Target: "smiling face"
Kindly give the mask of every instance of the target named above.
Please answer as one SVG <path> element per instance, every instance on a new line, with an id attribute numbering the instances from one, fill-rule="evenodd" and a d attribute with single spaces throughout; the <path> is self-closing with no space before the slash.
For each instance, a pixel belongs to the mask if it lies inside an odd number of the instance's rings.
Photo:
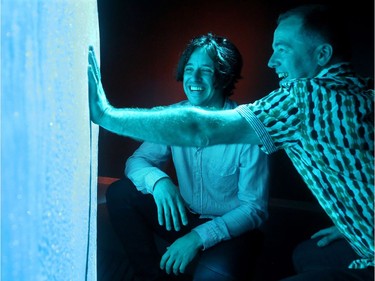
<path id="1" fill-rule="evenodd" d="M 274 68 L 277 74 L 282 81 L 298 78 L 311 78 L 316 76 L 322 68 L 319 64 L 319 44 L 319 40 L 310 37 L 303 33 L 302 19 L 296 16 L 292 16 L 281 21 L 275 31 L 272 45 L 273 49 L 273 53 L 269 61 L 268 65 L 270 68 Z"/>
<path id="2" fill-rule="evenodd" d="M 192 54 L 186 64 L 184 69 L 183 80 L 183 87 L 186 95 L 191 104 L 195 106 L 208 107 L 222 108 L 224 103 L 224 96 L 221 89 L 215 88 L 215 73 L 214 62 L 209 56 L 204 48 L 197 48 Z"/>

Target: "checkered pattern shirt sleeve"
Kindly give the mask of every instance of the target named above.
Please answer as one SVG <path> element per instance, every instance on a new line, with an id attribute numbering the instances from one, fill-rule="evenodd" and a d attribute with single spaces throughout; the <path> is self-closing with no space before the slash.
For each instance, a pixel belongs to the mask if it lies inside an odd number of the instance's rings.
<path id="1" fill-rule="evenodd" d="M 238 111 L 249 123 L 259 135 L 266 129 L 268 138 L 260 138 L 262 142 L 262 149 L 269 153 L 279 149 L 284 149 L 310 189 L 326 212 L 354 249 L 362 258 L 351 263 L 350 268 L 363 268 L 374 264 L 374 105 L 374 98 L 373 81 L 363 79 L 355 75 L 348 64 L 340 64 L 324 70 L 314 79 L 303 79 L 293 80 L 283 85 L 277 90 L 257 102 L 241 107 Z M 251 124 L 258 123 L 257 127 Z"/>

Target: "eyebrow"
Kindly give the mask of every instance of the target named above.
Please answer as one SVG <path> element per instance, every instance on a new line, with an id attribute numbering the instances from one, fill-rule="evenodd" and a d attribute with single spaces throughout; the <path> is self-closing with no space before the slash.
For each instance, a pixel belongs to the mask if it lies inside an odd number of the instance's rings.
<path id="1" fill-rule="evenodd" d="M 206 64 L 201 65 L 204 67 L 214 68 L 215 67 L 210 65 Z M 193 65 L 192 63 L 188 63 L 184 66 Z"/>
<path id="2" fill-rule="evenodd" d="M 271 46 L 274 48 L 281 46 L 287 47 L 291 47 L 293 45 L 282 40 L 281 40 L 276 42 Z"/>

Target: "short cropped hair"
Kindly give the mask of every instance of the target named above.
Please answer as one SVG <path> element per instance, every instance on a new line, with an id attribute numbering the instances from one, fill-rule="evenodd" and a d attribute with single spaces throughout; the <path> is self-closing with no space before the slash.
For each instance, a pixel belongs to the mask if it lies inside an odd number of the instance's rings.
<path id="1" fill-rule="evenodd" d="M 226 38 L 209 33 L 208 34 L 195 37 L 189 42 L 181 55 L 177 66 L 176 75 L 176 81 L 183 81 L 184 69 L 193 52 L 198 48 L 204 48 L 214 63 L 215 73 L 215 80 L 217 87 L 222 87 L 224 96 L 228 96 L 232 95 L 235 88 L 235 84 L 242 78 L 241 74 L 243 63 L 242 56 L 236 46 Z"/>
<path id="2" fill-rule="evenodd" d="M 311 37 L 318 37 L 332 46 L 333 50 L 333 58 L 344 61 L 350 61 L 352 56 L 351 42 L 347 25 L 347 21 L 339 10 L 328 5 L 318 4 L 306 4 L 289 10 L 279 15 L 277 22 L 278 25 L 283 20 L 292 16 L 299 16 L 303 21 L 303 25 L 302 27 L 307 35 Z"/>

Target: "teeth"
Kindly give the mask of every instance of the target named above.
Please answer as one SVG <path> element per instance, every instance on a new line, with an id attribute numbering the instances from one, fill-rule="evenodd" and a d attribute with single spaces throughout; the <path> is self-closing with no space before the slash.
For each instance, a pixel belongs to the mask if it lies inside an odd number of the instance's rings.
<path id="1" fill-rule="evenodd" d="M 194 86 L 190 86 L 190 90 L 195 91 L 203 91 L 203 88 L 202 87 Z"/>
<path id="2" fill-rule="evenodd" d="M 280 73 L 278 73 L 278 77 L 281 79 L 287 78 L 288 77 L 288 73 L 284 72 Z"/>

